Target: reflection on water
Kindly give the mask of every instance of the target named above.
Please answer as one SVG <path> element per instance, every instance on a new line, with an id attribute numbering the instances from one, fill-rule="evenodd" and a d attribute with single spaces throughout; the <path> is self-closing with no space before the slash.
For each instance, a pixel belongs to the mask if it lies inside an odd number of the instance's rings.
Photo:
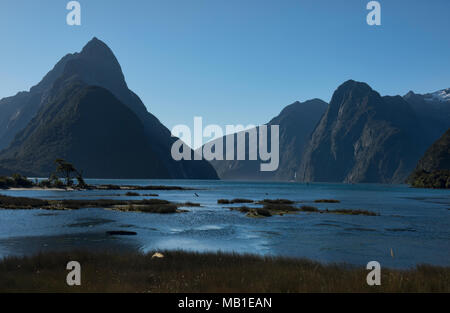
<path id="1" fill-rule="evenodd" d="M 157 191 L 159 198 L 180 202 L 199 202 L 201 207 L 188 207 L 189 213 L 166 215 L 111 211 L 98 208 L 56 212 L 39 210 L 23 211 L 0 210 L 0 256 L 30 254 L 44 251 L 79 248 L 97 250 L 139 250 L 144 252 L 162 249 L 180 249 L 192 251 L 226 251 L 310 258 L 326 262 L 343 262 L 363 265 L 373 259 L 388 267 L 410 267 L 420 263 L 450 265 L 450 190 L 436 190 L 412 189 L 402 185 L 340 184 L 308 184 L 245 182 L 138 180 L 90 180 L 89 183 L 102 183 L 146 185 L 175 185 L 197 188 L 197 191 Z M 307 213 L 252 219 L 237 211 L 229 211 L 228 206 L 216 204 L 219 198 L 245 198 L 257 200 L 283 198 L 297 201 L 324 209 L 361 209 L 377 212 L 380 216 L 359 216 Z M 25 196 L 52 199 L 76 198 L 91 199 L 118 197 L 122 199 L 140 199 L 144 197 L 128 197 L 121 191 L 15 191 L 7 190 L 0 193 L 15 196 Z M 138 232 L 136 236 L 110 236 L 105 233 L 112 230 L 122 230 Z M 339 199 L 341 203 L 313 203 L 317 199 Z M 390 254 L 391 247 L 394 252 L 394 259 Z"/>

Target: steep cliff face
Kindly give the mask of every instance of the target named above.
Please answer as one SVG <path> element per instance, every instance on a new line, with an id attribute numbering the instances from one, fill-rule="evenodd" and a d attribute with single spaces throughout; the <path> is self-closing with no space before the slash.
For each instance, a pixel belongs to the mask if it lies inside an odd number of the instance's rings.
<path id="1" fill-rule="evenodd" d="M 304 149 L 314 128 L 326 109 L 327 103 L 318 99 L 313 99 L 302 103 L 298 102 L 293 103 L 284 108 L 279 115 L 271 120 L 267 125 L 269 129 L 271 125 L 279 125 L 279 166 L 277 170 L 272 172 L 262 172 L 260 169 L 261 160 L 249 160 L 249 146 L 246 147 L 246 160 L 236 160 L 211 161 L 220 178 L 224 179 L 277 180 L 291 180 L 295 179 Z M 235 150 L 236 151 L 237 134 L 225 136 L 225 140 L 229 140 L 230 136 L 234 136 Z M 256 151 L 259 152 L 259 143 Z M 225 150 L 224 157 L 226 154 L 226 148 Z"/>
<path id="2" fill-rule="evenodd" d="M 71 54 L 68 54 L 60 60 L 48 74 L 42 79 L 40 83 L 33 87 L 28 91 L 21 92 L 14 96 L 1 99 L 0 102 L 0 150 L 6 148 L 11 142 L 19 131 L 26 127 L 27 125 L 46 101 L 53 84 L 57 78 L 61 76 L 68 61 L 75 56 Z"/>
<path id="3" fill-rule="evenodd" d="M 42 108 L 38 114 L 28 125 L 24 130 L 19 133 L 9 148 L 0 155 L 0 163 L 11 170 L 29 175 L 45 177 L 55 170 L 54 160 L 58 158 L 64 158 L 75 164 L 83 172 L 84 176 L 94 178 L 169 178 L 169 174 L 155 153 L 151 144 L 148 140 L 143 126 L 135 114 L 108 91 L 101 87 L 88 86 L 80 81 L 74 81 L 61 86 L 50 102 Z"/>
<path id="4" fill-rule="evenodd" d="M 341 85 L 334 93 L 327 110 L 312 135 L 304 154 L 300 168 L 298 179 L 302 181 L 345 182 L 379 182 L 386 183 L 403 182 L 414 165 L 424 147 L 424 141 L 420 135 L 419 123 L 415 113 L 407 102 L 400 97 L 382 97 L 366 84 L 350 80 Z"/>
<path id="5" fill-rule="evenodd" d="M 53 70 L 48 73 L 39 84 L 32 88 L 27 92 L 0 101 L 0 149 L 5 148 L 12 143 L 16 148 L 20 140 L 13 142 L 13 138 L 31 122 L 33 118 L 37 118 L 41 110 L 53 102 L 59 95 L 61 86 L 67 86 L 74 82 L 80 82 L 88 86 L 99 86 L 109 91 L 117 100 L 128 108 L 137 118 L 144 131 L 146 137 L 145 141 L 151 144 L 155 160 L 159 160 L 159 165 L 167 175 L 160 178 L 190 178 L 217 179 L 217 175 L 213 167 L 207 161 L 184 161 L 178 162 L 172 159 L 170 152 L 172 143 L 177 139 L 171 137 L 170 131 L 154 116 L 148 112 L 145 106 L 136 94 L 131 91 L 127 85 L 119 63 L 110 48 L 104 43 L 94 37 L 82 50 L 81 52 L 67 55 L 56 64 Z M 108 118 L 108 109 L 105 105 L 103 117 Z"/>

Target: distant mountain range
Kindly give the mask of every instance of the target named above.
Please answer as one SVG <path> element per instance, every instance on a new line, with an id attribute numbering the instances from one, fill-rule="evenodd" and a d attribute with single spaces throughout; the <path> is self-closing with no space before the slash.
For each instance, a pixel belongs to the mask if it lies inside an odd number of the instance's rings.
<path id="1" fill-rule="evenodd" d="M 294 180 L 299 167 L 304 150 L 307 145 L 311 133 L 325 111 L 327 107 L 327 103 L 319 99 L 314 99 L 302 103 L 298 102 L 293 103 L 284 108 L 279 115 L 272 119 L 267 125 L 280 125 L 279 133 L 280 161 L 278 170 L 271 172 L 264 172 L 260 171 L 261 160 L 258 155 L 257 160 L 249 160 L 249 151 L 247 148 L 245 160 L 237 160 L 236 146 L 238 141 L 237 134 L 226 136 L 225 140 L 230 140 L 230 136 L 234 136 L 235 152 L 235 160 L 225 160 L 226 148 L 223 161 L 211 161 L 220 178 L 226 179 L 275 180 Z M 267 133 L 270 134 L 270 127 Z M 257 147 L 259 150 L 259 143 Z"/>
<path id="2" fill-rule="evenodd" d="M 419 95 L 411 92 L 404 96 L 381 96 L 365 83 L 350 80 L 339 86 L 334 93 L 329 105 L 320 100 L 316 99 L 301 103 L 297 102 L 287 107 L 267 125 L 280 124 L 280 166 L 276 172 L 259 172 L 260 161 L 211 161 L 220 178 L 244 180 L 248 179 L 291 180 L 307 182 L 337 182 L 358 183 L 363 182 L 386 183 L 403 183 L 415 167 L 419 159 L 428 147 L 450 126 L 450 106 L 449 89 L 425 95 Z"/>
<path id="3" fill-rule="evenodd" d="M 291 103 L 266 125 L 279 125 L 280 160 L 278 169 L 273 172 L 260 172 L 261 159 L 249 161 L 247 157 L 256 151 L 246 149 L 246 160 L 204 161 L 175 161 L 171 156 L 171 146 L 178 138 L 171 137 L 170 131 L 149 112 L 137 95 L 128 88 L 119 63 L 110 48 L 95 37 L 80 52 L 66 55 L 55 66 L 39 83 L 28 91 L 0 100 L 0 175 L 8 175 L 15 172 L 31 176 L 47 176 L 54 170 L 54 159 L 63 158 L 72 163 L 87 177 L 106 178 L 161 178 L 261 180 L 358 183 L 363 182 L 386 183 L 403 183 L 414 170 L 446 166 L 449 155 L 439 156 L 444 161 L 435 166 L 427 166 L 436 161 L 435 147 L 423 157 L 425 152 L 450 126 L 450 88 L 423 95 L 410 92 L 403 96 L 382 96 L 365 83 L 349 80 L 336 89 L 329 104 L 319 99 Z M 234 134 L 218 140 L 234 137 L 235 149 L 238 135 Z"/>
<path id="4" fill-rule="evenodd" d="M 38 85 L 31 88 L 29 92 L 22 92 L 13 97 L 0 100 L 0 149 L 4 149 L 0 154 L 0 168 L 33 176 L 47 176 L 54 167 L 53 161 L 57 158 L 64 158 L 73 163 L 88 177 L 107 178 L 182 178 L 217 179 L 217 173 L 207 161 L 174 161 L 170 153 L 171 145 L 178 138 L 172 138 L 170 132 L 156 117 L 149 113 L 137 95 L 128 89 L 120 65 L 109 47 L 97 38 L 93 38 L 79 53 L 69 54 L 62 58 Z"/>

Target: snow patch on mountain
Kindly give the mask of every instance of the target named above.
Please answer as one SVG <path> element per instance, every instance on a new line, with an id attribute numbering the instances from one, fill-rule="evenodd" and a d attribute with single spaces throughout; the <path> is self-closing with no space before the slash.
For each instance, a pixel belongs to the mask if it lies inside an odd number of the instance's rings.
<path id="1" fill-rule="evenodd" d="M 425 99 L 429 101 L 439 101 L 443 102 L 450 101 L 450 88 L 448 88 L 426 95 Z"/>

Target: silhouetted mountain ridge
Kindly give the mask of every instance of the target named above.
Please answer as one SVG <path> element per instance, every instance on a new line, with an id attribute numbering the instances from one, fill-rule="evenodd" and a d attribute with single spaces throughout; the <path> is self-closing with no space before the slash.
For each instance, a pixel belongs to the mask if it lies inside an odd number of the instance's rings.
<path id="1" fill-rule="evenodd" d="M 217 175 L 211 165 L 205 161 L 184 161 L 178 162 L 172 159 L 170 152 L 171 144 L 178 138 L 172 138 L 170 132 L 158 119 L 148 112 L 145 106 L 136 94 L 129 89 L 126 83 L 119 63 L 110 48 L 104 43 L 96 38 L 87 43 L 80 53 L 69 54 L 62 58 L 48 74 L 35 86 L 31 88 L 29 92 L 22 93 L 10 98 L 0 100 L 0 110 L 2 118 L 0 118 L 0 148 L 4 148 L 11 144 L 10 148 L 0 154 L 0 163 L 11 155 L 11 150 L 28 150 L 27 147 L 19 146 L 33 144 L 28 140 L 26 140 L 27 136 L 32 136 L 34 130 L 38 129 L 36 118 L 43 118 L 41 110 L 48 110 L 47 106 L 55 104 L 55 99 L 78 82 L 88 86 L 98 86 L 107 90 L 121 103 L 130 109 L 137 118 L 144 131 L 145 136 L 144 145 L 151 144 L 154 158 L 149 159 L 148 168 L 155 165 L 150 163 L 155 160 L 161 169 L 158 173 L 168 173 L 160 178 L 193 178 L 216 179 Z M 13 160 L 9 159 L 8 165 L 18 169 L 22 168 L 20 162 L 25 162 L 26 158 L 22 157 L 13 164 Z M 109 115 L 107 103 L 102 103 L 105 110 L 102 117 L 107 119 Z M 114 172 L 113 168 L 98 177 L 111 176 Z M 104 99 L 98 95 L 98 101 L 111 101 L 111 96 Z M 41 174 L 41 166 L 36 169 Z M 12 139 L 18 134 L 16 141 Z M 123 150 L 115 153 L 125 153 Z M 60 132 L 58 136 L 65 136 Z M 120 129 L 120 123 L 116 126 Z M 71 158 L 70 152 L 67 158 Z"/>
<path id="2" fill-rule="evenodd" d="M 104 88 L 87 85 L 79 81 L 74 81 L 64 86 L 17 137 L 9 149 L 1 154 L 1 164 L 12 170 L 35 176 L 46 176 L 54 170 L 54 159 L 59 158 L 66 158 L 77 165 L 88 177 L 115 178 L 168 178 L 169 174 L 152 149 L 151 143 L 146 139 L 146 135 L 143 127 L 136 115 Z"/>

